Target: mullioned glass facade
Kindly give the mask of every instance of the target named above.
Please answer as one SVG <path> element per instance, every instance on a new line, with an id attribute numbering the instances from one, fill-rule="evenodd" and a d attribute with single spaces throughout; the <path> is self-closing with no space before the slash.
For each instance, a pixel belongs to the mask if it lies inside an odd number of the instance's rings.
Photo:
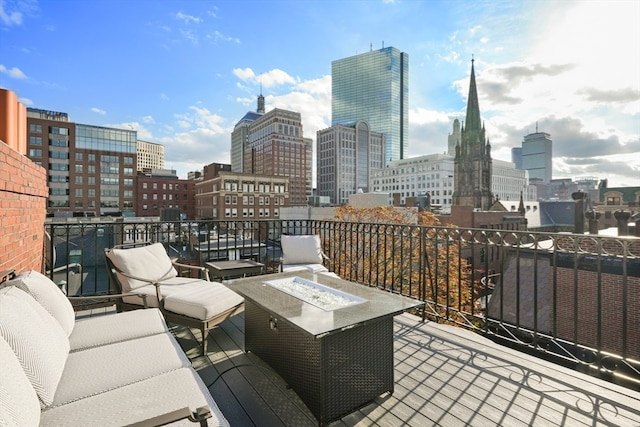
<path id="1" fill-rule="evenodd" d="M 385 163 L 404 158 L 408 153 L 408 114 L 409 78 L 408 55 L 393 47 L 389 47 L 338 60 L 332 62 L 332 124 L 353 125 L 359 120 L 367 120 L 372 131 L 386 134 L 386 146 Z"/>

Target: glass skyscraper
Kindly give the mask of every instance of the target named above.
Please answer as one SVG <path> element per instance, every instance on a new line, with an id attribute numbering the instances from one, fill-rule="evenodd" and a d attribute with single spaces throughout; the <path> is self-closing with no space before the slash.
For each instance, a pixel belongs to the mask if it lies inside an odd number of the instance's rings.
<path id="1" fill-rule="evenodd" d="M 386 137 L 385 164 L 392 160 L 403 159 L 408 153 L 408 114 L 409 76 L 408 55 L 393 47 L 387 47 L 381 49 L 338 60 L 332 62 L 332 125 L 353 125 L 359 120 L 365 120 L 369 123 L 371 131 L 383 133 Z"/>

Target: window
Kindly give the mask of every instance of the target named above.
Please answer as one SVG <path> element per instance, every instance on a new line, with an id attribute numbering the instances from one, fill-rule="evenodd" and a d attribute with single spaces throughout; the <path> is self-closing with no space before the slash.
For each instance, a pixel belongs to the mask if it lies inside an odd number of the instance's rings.
<path id="1" fill-rule="evenodd" d="M 78 161 L 82 161 L 83 159 L 83 153 L 75 153 L 75 160 Z"/>
<path id="2" fill-rule="evenodd" d="M 96 159 L 95 154 L 88 154 L 88 161 L 91 162 L 95 162 Z"/>
<path id="3" fill-rule="evenodd" d="M 83 171 L 83 165 L 81 164 L 76 164 L 75 167 L 75 172 L 78 173 L 82 173 Z"/>
<path id="4" fill-rule="evenodd" d="M 42 125 L 38 124 L 32 124 L 34 123 L 30 124 L 29 129 L 30 132 L 38 133 L 42 133 Z"/>
<path id="5" fill-rule="evenodd" d="M 64 135 L 68 135 L 69 133 L 67 128 L 55 127 L 51 126 L 50 129 L 49 133 L 54 134 Z"/>
<path id="6" fill-rule="evenodd" d="M 143 200 L 147 200 L 148 196 L 147 193 L 143 193 L 142 198 Z"/>
<path id="7" fill-rule="evenodd" d="M 75 197 L 83 197 L 83 190 L 81 189 L 75 189 Z"/>
<path id="8" fill-rule="evenodd" d="M 30 144 L 33 145 L 42 145 L 42 137 L 30 136 L 29 141 Z"/>
<path id="9" fill-rule="evenodd" d="M 42 150 L 36 149 L 30 149 L 29 152 L 29 157 L 42 157 Z"/>
<path id="10" fill-rule="evenodd" d="M 143 190 L 144 189 L 147 189 L 147 182 L 144 182 L 142 185 Z"/>
<path id="11" fill-rule="evenodd" d="M 95 194 L 95 189 L 88 189 L 88 196 L 91 197 L 95 197 L 96 193 Z"/>
<path id="12" fill-rule="evenodd" d="M 91 174 L 95 174 L 96 172 L 95 165 L 89 165 L 88 168 L 88 173 Z"/>
<path id="13" fill-rule="evenodd" d="M 606 199 L 606 205 L 620 205 L 620 197 L 614 196 L 608 196 Z"/>
<path id="14" fill-rule="evenodd" d="M 95 185 L 96 183 L 96 178 L 92 176 L 89 176 L 88 179 L 88 184 L 91 185 Z"/>
<path id="15" fill-rule="evenodd" d="M 75 183 L 78 184 L 83 184 L 83 176 L 76 176 L 75 179 Z"/>

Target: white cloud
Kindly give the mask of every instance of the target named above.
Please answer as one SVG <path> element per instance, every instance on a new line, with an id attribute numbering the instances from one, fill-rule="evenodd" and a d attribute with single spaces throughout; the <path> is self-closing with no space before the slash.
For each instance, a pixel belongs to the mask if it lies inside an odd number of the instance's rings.
<path id="1" fill-rule="evenodd" d="M 6 74 L 7 75 L 12 78 L 19 79 L 26 79 L 27 77 L 19 68 L 15 67 L 14 67 L 10 69 L 6 68 L 4 65 L 0 64 L 0 73 Z"/>
<path id="2" fill-rule="evenodd" d="M 21 12 L 14 10 L 11 11 L 5 8 L 5 2 L 0 0 L 0 22 L 7 26 L 17 25 L 21 25 L 23 20 L 23 15 Z"/>
<path id="3" fill-rule="evenodd" d="M 178 12 L 176 15 L 176 18 L 182 21 L 186 24 L 189 24 L 193 23 L 198 24 L 202 21 L 201 18 L 191 15 L 186 14 L 182 12 Z"/>
<path id="4" fill-rule="evenodd" d="M 145 123 L 151 124 L 155 123 L 155 121 L 153 117 L 149 115 L 142 117 L 142 121 Z"/>
<path id="5" fill-rule="evenodd" d="M 91 110 L 93 112 L 102 115 L 106 115 L 106 111 L 98 108 L 96 107 L 92 107 Z"/>
<path id="6" fill-rule="evenodd" d="M 262 74 L 258 75 L 250 68 L 241 69 L 237 68 L 233 70 L 233 74 L 245 82 L 261 83 L 263 87 L 268 88 L 280 85 L 289 84 L 296 84 L 297 81 L 287 73 L 279 69 L 274 69 Z"/>

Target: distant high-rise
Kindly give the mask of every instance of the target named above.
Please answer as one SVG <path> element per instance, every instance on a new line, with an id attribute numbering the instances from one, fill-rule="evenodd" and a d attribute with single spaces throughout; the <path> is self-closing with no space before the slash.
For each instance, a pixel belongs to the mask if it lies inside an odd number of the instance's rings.
<path id="1" fill-rule="evenodd" d="M 311 156 L 309 152 L 312 148 L 311 140 L 303 138 L 303 131 L 300 113 L 276 108 L 265 114 L 260 116 L 249 124 L 247 131 L 247 140 L 244 150 L 244 162 L 243 173 L 248 173 L 284 177 L 289 177 L 289 188 L 290 206 L 307 206 L 308 198 L 311 194 L 311 183 L 312 179 L 311 170 Z"/>
<path id="2" fill-rule="evenodd" d="M 472 60 L 469 92 L 467 104 L 466 118 L 461 130 L 461 142 L 455 147 L 454 170 L 454 184 L 453 205 L 460 205 L 469 206 L 484 211 L 488 210 L 493 202 L 492 187 L 492 169 L 491 146 L 485 135 L 485 128 L 481 122 L 474 67 L 474 61 Z"/>
<path id="3" fill-rule="evenodd" d="M 231 135 L 231 171 L 240 173 L 244 172 L 244 152 L 248 139 L 249 125 L 262 116 L 265 112 L 265 104 L 264 97 L 261 93 L 257 99 L 257 112 L 249 111 L 237 122 Z"/>
<path id="4" fill-rule="evenodd" d="M 353 126 L 358 120 L 367 120 L 371 131 L 383 133 L 386 137 L 385 163 L 406 157 L 408 153 L 409 58 L 407 54 L 393 47 L 388 47 L 338 60 L 332 61 L 332 126 L 337 124 Z"/>
<path id="5" fill-rule="evenodd" d="M 552 179 L 552 141 L 549 134 L 544 132 L 538 132 L 536 124 L 536 132 L 525 136 L 522 145 L 522 169 L 529 171 L 529 176 L 531 180 L 541 181 L 548 184 Z"/>
<path id="6" fill-rule="evenodd" d="M 455 118 L 453 125 L 453 130 L 452 134 L 448 135 L 448 149 L 447 154 L 451 156 L 455 156 L 455 147 L 460 143 L 461 139 L 461 127 L 459 119 Z"/>
<path id="7" fill-rule="evenodd" d="M 354 126 L 335 125 L 331 127 L 317 132 L 317 192 L 319 196 L 328 196 L 332 204 L 345 204 L 349 202 L 349 196 L 356 193 L 360 189 L 365 192 L 369 192 L 369 183 L 372 176 L 372 171 L 384 168 L 385 134 L 371 131 L 366 121 L 360 120 Z"/>

